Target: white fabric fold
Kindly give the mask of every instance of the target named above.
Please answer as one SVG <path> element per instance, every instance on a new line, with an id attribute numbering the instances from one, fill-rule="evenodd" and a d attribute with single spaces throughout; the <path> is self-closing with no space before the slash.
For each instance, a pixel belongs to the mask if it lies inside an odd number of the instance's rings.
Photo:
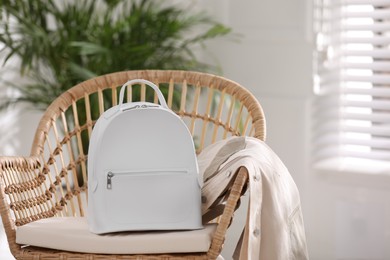
<path id="1" fill-rule="evenodd" d="M 245 167 L 249 174 L 249 192 L 250 196 L 247 219 L 244 232 L 238 244 L 234 258 L 253 260 L 256 259 L 271 260 L 301 260 L 308 259 L 307 248 L 299 192 L 289 172 L 277 155 L 263 142 L 257 139 L 249 137 L 233 137 L 218 142 L 204 149 L 198 157 L 200 173 L 204 176 L 204 185 L 202 189 L 203 202 L 202 211 L 204 215 L 212 215 L 227 188 L 231 184 L 235 174 L 240 167 Z"/>

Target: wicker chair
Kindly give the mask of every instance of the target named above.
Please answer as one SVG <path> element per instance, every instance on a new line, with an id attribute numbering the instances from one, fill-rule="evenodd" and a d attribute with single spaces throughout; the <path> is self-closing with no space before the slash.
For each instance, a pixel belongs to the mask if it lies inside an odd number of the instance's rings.
<path id="1" fill-rule="evenodd" d="M 264 141 L 265 135 L 265 120 L 260 104 L 247 90 L 235 82 L 213 75 L 195 72 L 146 70 L 147 71 L 131 71 L 114 73 L 94 78 L 79 84 L 64 93 L 52 103 L 42 117 L 35 135 L 30 157 L 0 157 L 0 207 L 2 219 L 11 252 L 18 259 L 215 259 L 221 252 L 226 232 L 247 181 L 247 173 L 242 167 L 227 194 L 227 200 L 223 213 L 219 218 L 217 229 L 213 237 L 209 251 L 204 253 L 149 255 L 98 255 L 67 252 L 29 246 L 22 246 L 15 242 L 16 227 L 44 218 L 63 216 L 84 216 L 86 211 L 87 169 L 87 143 L 93 127 L 99 115 L 112 106 L 117 104 L 119 87 L 129 79 L 142 78 L 156 83 L 166 96 L 167 103 L 186 123 L 194 138 L 198 154 L 207 145 L 230 136 L 253 136 Z M 157 103 L 157 97 L 143 85 L 137 88 L 127 90 L 127 101 L 134 101 L 134 97 Z"/>

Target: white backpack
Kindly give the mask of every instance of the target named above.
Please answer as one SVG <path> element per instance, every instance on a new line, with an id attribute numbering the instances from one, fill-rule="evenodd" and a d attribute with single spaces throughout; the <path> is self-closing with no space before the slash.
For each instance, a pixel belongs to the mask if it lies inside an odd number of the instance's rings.
<path id="1" fill-rule="evenodd" d="M 201 213 L 201 195 L 197 161 L 192 136 L 183 121 L 174 112 L 169 109 L 161 92 L 156 85 L 148 81 L 139 79 L 129 81 L 122 86 L 119 98 L 119 104 L 105 111 L 97 121 L 90 139 L 88 162 L 88 221 L 90 231 L 97 234 L 122 231 L 147 230 L 177 230 L 198 229 L 202 228 Z M 126 86 L 140 83 L 150 85 L 156 91 L 161 105 L 145 102 L 122 103 Z"/>

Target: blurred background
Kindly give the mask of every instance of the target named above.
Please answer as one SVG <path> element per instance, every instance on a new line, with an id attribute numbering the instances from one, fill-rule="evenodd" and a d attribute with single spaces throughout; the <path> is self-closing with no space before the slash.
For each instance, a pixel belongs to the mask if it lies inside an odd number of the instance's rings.
<path id="1" fill-rule="evenodd" d="M 390 195 L 389 138 L 389 93 L 387 89 L 390 82 L 386 75 L 390 67 L 386 60 L 390 57 L 388 36 L 390 11 L 390 0 L 350 0 L 346 1 L 306 0 L 249 0 L 244 2 L 227 0 L 199 1 L 192 0 L 185 3 L 178 1 L 164 1 L 164 5 L 183 6 L 185 12 L 194 13 L 201 12 L 221 24 L 217 31 L 211 31 L 208 39 L 197 46 L 189 47 L 196 59 L 211 67 L 188 66 L 189 69 L 210 71 L 236 81 L 251 91 L 262 104 L 267 120 L 267 143 L 279 156 L 288 168 L 300 191 L 310 260 L 353 260 L 390 259 Z M 29 155 L 34 133 L 42 112 L 30 105 L 18 103 L 4 108 L 0 113 L 0 155 Z M 1 77 L 14 83 L 25 82 L 16 72 L 7 72 L 11 64 L 19 64 L 17 59 L 3 67 Z M 4 83 L 0 87 L 0 95 L 2 99 L 21 96 L 16 89 Z M 12 259 L 7 251 L 5 235 L 1 233 L 0 259 Z M 229 260 L 235 244 L 233 239 L 225 245 L 223 255 Z M 80 44 L 74 46 L 87 51 L 102 51 Z M 237 226 L 230 230 L 231 237 L 238 237 L 240 230 Z M 204 32 L 200 26 L 198 30 L 192 31 L 188 35 Z M 242 221 L 245 211 L 240 210 L 238 218 Z M 81 77 L 90 76 L 87 70 Z M 168 68 L 189 63 L 161 67 Z"/>

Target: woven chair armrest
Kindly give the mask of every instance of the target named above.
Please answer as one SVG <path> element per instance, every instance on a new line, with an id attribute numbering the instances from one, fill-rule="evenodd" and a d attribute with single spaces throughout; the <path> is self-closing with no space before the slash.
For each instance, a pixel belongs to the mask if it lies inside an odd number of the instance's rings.
<path id="1" fill-rule="evenodd" d="M 15 184 L 21 184 L 24 180 L 17 179 L 18 175 L 23 174 L 21 173 L 28 174 L 34 174 L 35 170 L 40 168 L 41 164 L 39 158 L 36 156 L 23 157 L 21 156 L 0 156 L 0 179 L 2 184 L 4 185 L 5 191 L 7 194 L 13 192 L 9 189 L 14 189 Z"/>
<path id="2" fill-rule="evenodd" d="M 209 259 L 216 259 L 220 253 L 225 239 L 227 230 L 230 224 L 233 217 L 234 213 L 237 208 L 244 187 L 248 180 L 248 173 L 246 167 L 241 167 L 236 175 L 235 179 L 232 186 L 228 197 L 226 203 L 223 213 L 221 217 L 212 241 L 210 249 L 208 253 Z"/>
<path id="3" fill-rule="evenodd" d="M 0 177 L 4 171 L 12 169 L 17 172 L 17 171 L 24 170 L 31 170 L 36 169 L 40 167 L 40 162 L 38 157 L 34 156 L 29 157 L 15 156 L 0 156 Z"/>
<path id="4" fill-rule="evenodd" d="M 31 188 L 31 185 L 37 185 L 37 183 L 42 183 L 44 178 L 41 172 L 38 176 L 35 171 L 40 168 L 40 162 L 38 157 L 31 157 L 9 156 L 0 156 L 0 183 L 2 186 L 2 190 L 6 195 L 17 193 L 23 190 Z M 41 181 L 36 181 L 39 179 Z"/>
<path id="5" fill-rule="evenodd" d="M 9 176 L 17 175 L 22 172 L 25 173 L 33 173 L 35 169 L 40 168 L 40 163 L 38 157 L 29 157 L 7 156 L 0 156 L 0 212 L 3 224 L 6 234 L 10 249 L 13 255 L 17 255 L 21 249 L 20 245 L 16 244 L 15 240 L 16 236 L 16 227 L 14 219 L 12 217 L 10 206 L 7 197 L 6 193 L 12 193 L 10 182 L 11 177 Z"/>

